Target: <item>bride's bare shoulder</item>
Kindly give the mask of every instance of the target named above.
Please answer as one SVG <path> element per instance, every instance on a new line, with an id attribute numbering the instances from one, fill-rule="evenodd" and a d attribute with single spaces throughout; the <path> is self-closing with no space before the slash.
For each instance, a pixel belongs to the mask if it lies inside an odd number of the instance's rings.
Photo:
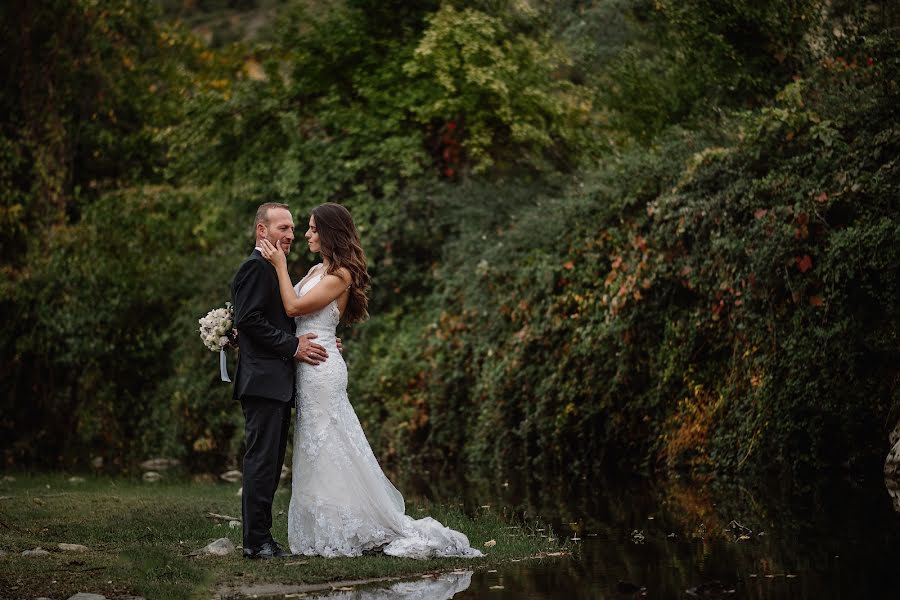
<path id="1" fill-rule="evenodd" d="M 332 273 L 340 278 L 345 284 L 349 286 L 352 282 L 352 277 L 349 270 L 345 267 L 340 267 Z"/>

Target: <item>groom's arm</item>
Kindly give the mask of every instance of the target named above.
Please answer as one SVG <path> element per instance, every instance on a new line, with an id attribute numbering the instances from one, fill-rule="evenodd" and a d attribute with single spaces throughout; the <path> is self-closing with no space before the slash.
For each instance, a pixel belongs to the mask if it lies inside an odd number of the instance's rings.
<path id="1" fill-rule="evenodd" d="M 235 325 L 241 336 L 246 336 L 254 341 L 257 345 L 268 348 L 278 355 L 284 357 L 293 357 L 299 348 L 297 338 L 273 326 L 264 316 L 265 287 L 266 283 L 264 270 L 268 266 L 260 261 L 250 260 L 244 263 L 235 277 L 232 290 L 235 314 Z"/>

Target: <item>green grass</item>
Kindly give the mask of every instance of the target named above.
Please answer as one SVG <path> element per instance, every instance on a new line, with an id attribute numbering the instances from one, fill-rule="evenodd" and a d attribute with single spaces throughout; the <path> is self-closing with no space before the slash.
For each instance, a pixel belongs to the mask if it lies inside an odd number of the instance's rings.
<path id="1" fill-rule="evenodd" d="M 238 551 L 226 557 L 187 555 L 219 537 L 229 537 L 238 547 L 242 541 L 240 529 L 232 530 L 207 518 L 207 512 L 240 516 L 240 499 L 236 494 L 238 485 L 165 481 L 156 483 L 106 478 L 90 478 L 81 483 L 70 483 L 64 475 L 22 476 L 13 481 L 0 480 L 0 549 L 8 553 L 0 557 L 0 598 L 66 597 L 83 590 L 112 597 L 133 594 L 151 599 L 208 598 L 218 588 L 263 583 L 306 584 L 385 577 L 400 577 L 459 568 L 489 568 L 508 561 L 561 550 L 557 542 L 541 538 L 492 509 L 480 509 L 476 515 L 466 516 L 456 506 L 428 505 L 408 500 L 407 511 L 413 517 L 429 515 L 467 535 L 474 547 L 481 548 L 487 556 L 480 559 L 440 559 L 420 561 L 377 555 L 343 559 L 311 557 L 274 561 L 246 561 Z M 287 540 L 287 510 L 290 486 L 283 484 L 275 498 L 273 535 L 284 544 Z M 81 543 L 90 549 L 85 553 L 61 552 L 58 543 Z M 23 557 L 20 552 L 40 546 L 51 553 L 47 557 Z M 484 542 L 495 539 L 496 547 L 484 548 Z"/>

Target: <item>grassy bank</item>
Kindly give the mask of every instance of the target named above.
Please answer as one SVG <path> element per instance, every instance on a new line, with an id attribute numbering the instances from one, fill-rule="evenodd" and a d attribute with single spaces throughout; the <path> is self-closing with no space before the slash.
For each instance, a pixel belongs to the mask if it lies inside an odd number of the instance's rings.
<path id="1" fill-rule="evenodd" d="M 485 559 L 449 559 L 418 561 L 377 555 L 348 559 L 308 557 L 278 561 L 246 561 L 237 551 L 227 556 L 191 557 L 190 553 L 221 537 L 229 537 L 237 547 L 241 542 L 240 530 L 209 518 L 207 514 L 241 515 L 236 484 L 182 482 L 145 482 L 97 477 L 74 483 L 61 474 L 0 480 L 0 548 L 6 553 L 0 556 L 0 598 L 67 597 L 79 591 L 99 593 L 111 598 L 140 594 L 148 599 L 210 597 L 216 590 L 263 583 L 304 584 L 414 575 L 463 567 L 484 569 L 507 561 L 559 550 L 557 543 L 529 535 L 525 528 L 515 527 L 495 509 L 484 509 L 470 518 L 453 506 L 424 505 L 409 498 L 406 511 L 411 515 L 430 515 L 467 535 L 474 547 L 485 549 Z M 276 496 L 274 536 L 285 543 L 289 486 L 283 484 Z M 62 552 L 59 543 L 87 545 L 88 552 Z M 50 555 L 25 557 L 20 553 L 40 546 Z M 485 541 L 496 539 L 496 546 L 484 548 Z"/>

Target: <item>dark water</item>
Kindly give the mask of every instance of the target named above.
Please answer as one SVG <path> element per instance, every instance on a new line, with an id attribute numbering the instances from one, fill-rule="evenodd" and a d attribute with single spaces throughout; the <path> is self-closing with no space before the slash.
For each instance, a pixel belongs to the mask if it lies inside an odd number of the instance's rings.
<path id="1" fill-rule="evenodd" d="M 556 599 L 563 598 L 693 598 L 813 599 L 900 598 L 900 518 L 882 481 L 825 480 L 810 484 L 791 482 L 771 483 L 622 480 L 532 481 L 526 484 L 506 479 L 451 480 L 428 473 L 401 481 L 402 489 L 441 499 L 457 497 L 465 489 L 463 500 L 470 509 L 485 504 L 509 507 L 527 521 L 549 523 L 557 535 L 570 539 L 573 557 L 555 561 L 521 561 L 492 572 L 481 570 L 446 575 L 435 581 L 403 582 L 398 586 L 353 592 L 352 598 Z"/>

